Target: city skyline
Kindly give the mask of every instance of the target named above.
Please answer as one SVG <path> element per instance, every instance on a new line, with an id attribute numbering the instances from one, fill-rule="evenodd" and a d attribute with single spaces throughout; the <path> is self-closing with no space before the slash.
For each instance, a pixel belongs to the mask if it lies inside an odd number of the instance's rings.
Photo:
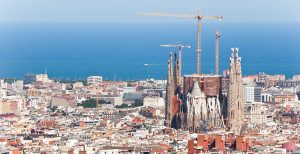
<path id="1" fill-rule="evenodd" d="M 266 1 L 254 0 L 250 1 L 230 0 L 185 1 L 176 0 L 154 1 L 80 0 L 0 0 L 0 154 L 50 154 L 54 153 L 71 154 L 148 154 L 257 153 L 300 153 L 300 86 L 299 39 L 300 31 L 299 2 L 295 0 L 284 1 L 278 0 Z M 200 8 L 201 14 L 195 14 L 195 8 Z M 69 81 L 68 76 L 76 77 Z M 205 21 L 211 18 L 215 21 Z"/>

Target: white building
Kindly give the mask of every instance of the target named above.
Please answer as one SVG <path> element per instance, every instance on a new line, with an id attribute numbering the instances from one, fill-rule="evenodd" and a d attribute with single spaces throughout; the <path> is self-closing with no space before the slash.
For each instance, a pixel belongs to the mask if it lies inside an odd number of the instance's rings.
<path id="1" fill-rule="evenodd" d="M 245 85 L 245 89 L 244 87 L 245 93 L 245 98 L 246 102 L 254 102 L 254 87 L 252 86 Z"/>
<path id="2" fill-rule="evenodd" d="M 50 81 L 47 74 L 37 74 L 36 77 L 36 81 L 39 82 L 47 83 L 52 82 L 51 79 Z"/>
<path id="3" fill-rule="evenodd" d="M 124 87 L 123 89 L 124 93 L 136 92 L 136 87 Z"/>
<path id="4" fill-rule="evenodd" d="M 262 94 L 261 95 L 261 101 L 264 102 L 271 102 L 274 100 L 272 99 L 273 95 L 272 94 L 264 93 Z"/>
<path id="5" fill-rule="evenodd" d="M 259 102 L 253 102 L 249 103 L 245 103 L 245 118 L 249 120 L 247 121 L 252 124 L 265 124 L 267 121 L 267 111 L 266 107 L 263 103 Z"/>
<path id="6" fill-rule="evenodd" d="M 144 106 L 148 106 L 156 108 L 160 108 L 164 107 L 164 105 L 165 103 L 163 98 L 162 97 L 152 96 L 148 96 L 143 99 L 143 104 Z"/>
<path id="7" fill-rule="evenodd" d="M 16 90 L 17 91 L 22 91 L 23 89 L 24 82 L 21 80 L 17 80 L 19 81 L 14 81 L 16 82 L 12 83 L 12 89 Z"/>
<path id="8" fill-rule="evenodd" d="M 1 79 L 0 82 L 0 89 L 8 89 L 9 86 L 8 85 L 10 84 L 6 83 L 5 82 L 5 81 Z"/>
<path id="9" fill-rule="evenodd" d="M 0 89 L 0 98 L 6 97 L 7 95 L 7 90 L 3 89 Z"/>
<path id="10" fill-rule="evenodd" d="M 103 101 L 110 102 L 113 106 L 122 105 L 123 104 L 123 100 L 121 95 L 117 96 L 100 96 L 100 100 L 105 100 Z"/>
<path id="11" fill-rule="evenodd" d="M 261 93 L 262 89 L 261 88 L 254 85 L 254 83 L 247 83 L 249 84 L 244 84 L 245 97 L 245 101 L 248 102 L 261 102 Z"/>
<path id="12" fill-rule="evenodd" d="M 97 152 L 100 154 L 118 154 L 119 153 L 119 149 L 102 149 Z"/>
<path id="13" fill-rule="evenodd" d="M 39 102 L 40 101 L 38 97 L 28 97 L 29 103 L 29 107 L 38 108 Z"/>
<path id="14" fill-rule="evenodd" d="M 100 84 L 102 81 L 102 76 L 91 76 L 87 78 L 87 84 L 90 85 Z"/>
<path id="15" fill-rule="evenodd" d="M 83 83 L 81 82 L 77 82 L 73 84 L 73 89 L 79 89 L 84 87 Z"/>
<path id="16" fill-rule="evenodd" d="M 292 78 L 292 80 L 299 81 L 300 81 L 300 75 L 294 75 Z"/>
<path id="17" fill-rule="evenodd" d="M 0 79 L 0 88 L 5 88 L 5 83 L 3 79 Z"/>

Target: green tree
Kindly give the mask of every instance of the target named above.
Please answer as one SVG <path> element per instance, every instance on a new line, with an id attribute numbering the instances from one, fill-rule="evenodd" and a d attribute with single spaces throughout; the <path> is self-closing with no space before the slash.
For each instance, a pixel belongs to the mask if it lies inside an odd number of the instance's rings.
<path id="1" fill-rule="evenodd" d="M 132 107 L 136 107 L 143 106 L 143 100 L 141 99 L 136 99 L 134 103 L 133 102 Z"/>
<path id="2" fill-rule="evenodd" d="M 96 100 L 94 99 L 88 99 L 88 100 L 81 102 L 83 103 L 78 104 L 78 106 L 83 106 L 85 108 L 96 108 Z"/>
<path id="3" fill-rule="evenodd" d="M 133 108 L 143 106 L 143 100 L 141 99 L 136 99 L 132 105 L 130 106 L 126 104 L 116 105 L 116 108 Z"/>
<path id="4" fill-rule="evenodd" d="M 96 108 L 96 99 L 89 99 L 85 101 L 83 101 L 83 102 L 78 104 L 78 106 L 83 106 L 85 108 Z M 99 100 L 98 104 L 110 104 L 110 102 L 106 102 L 105 100 Z"/>

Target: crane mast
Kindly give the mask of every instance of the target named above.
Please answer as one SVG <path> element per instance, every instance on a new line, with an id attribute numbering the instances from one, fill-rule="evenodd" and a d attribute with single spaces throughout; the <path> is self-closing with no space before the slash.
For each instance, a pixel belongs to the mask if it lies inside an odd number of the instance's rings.
<path id="1" fill-rule="evenodd" d="M 217 28 L 216 37 L 216 59 L 215 63 L 216 63 L 215 65 L 216 69 L 216 73 L 215 71 L 216 75 L 219 75 L 219 39 L 221 35 L 218 30 Z"/>
<path id="2" fill-rule="evenodd" d="M 200 74 L 201 70 L 201 24 L 200 20 L 202 19 L 198 18 L 198 23 L 197 38 L 197 51 L 196 49 L 197 55 L 197 74 Z"/>

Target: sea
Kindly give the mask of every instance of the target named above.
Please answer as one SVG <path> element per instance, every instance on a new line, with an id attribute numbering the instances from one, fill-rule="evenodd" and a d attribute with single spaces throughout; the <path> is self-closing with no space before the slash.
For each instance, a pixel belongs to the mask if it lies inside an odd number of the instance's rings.
<path id="1" fill-rule="evenodd" d="M 162 44 L 173 44 L 179 42 L 188 45 L 192 45 L 190 49 L 184 48 L 183 53 L 182 70 L 184 74 L 191 74 L 196 72 L 197 23 L 193 21 L 186 22 L 112 23 L 52 23 L 20 22 L 0 23 L 0 78 L 11 78 L 22 79 L 26 73 L 42 73 L 46 72 L 51 79 L 59 79 L 82 80 L 91 75 L 99 75 L 108 80 L 137 80 L 150 78 L 161 79 L 166 79 L 167 75 L 167 63 L 170 52 L 176 52 L 177 48 L 168 48 L 159 46 Z M 202 60 L 201 65 L 202 73 L 213 74 L 215 70 L 215 35 L 217 28 L 221 32 L 220 45 L 220 70 L 229 69 L 229 59 L 232 47 L 236 47 L 240 50 L 239 54 L 242 58 L 242 67 L 243 75 L 249 75 L 264 72 L 270 74 L 285 74 L 288 78 L 300 73 L 300 22 L 212 22 L 208 21 L 202 23 L 202 33 L 201 37 L 202 47 Z"/>

